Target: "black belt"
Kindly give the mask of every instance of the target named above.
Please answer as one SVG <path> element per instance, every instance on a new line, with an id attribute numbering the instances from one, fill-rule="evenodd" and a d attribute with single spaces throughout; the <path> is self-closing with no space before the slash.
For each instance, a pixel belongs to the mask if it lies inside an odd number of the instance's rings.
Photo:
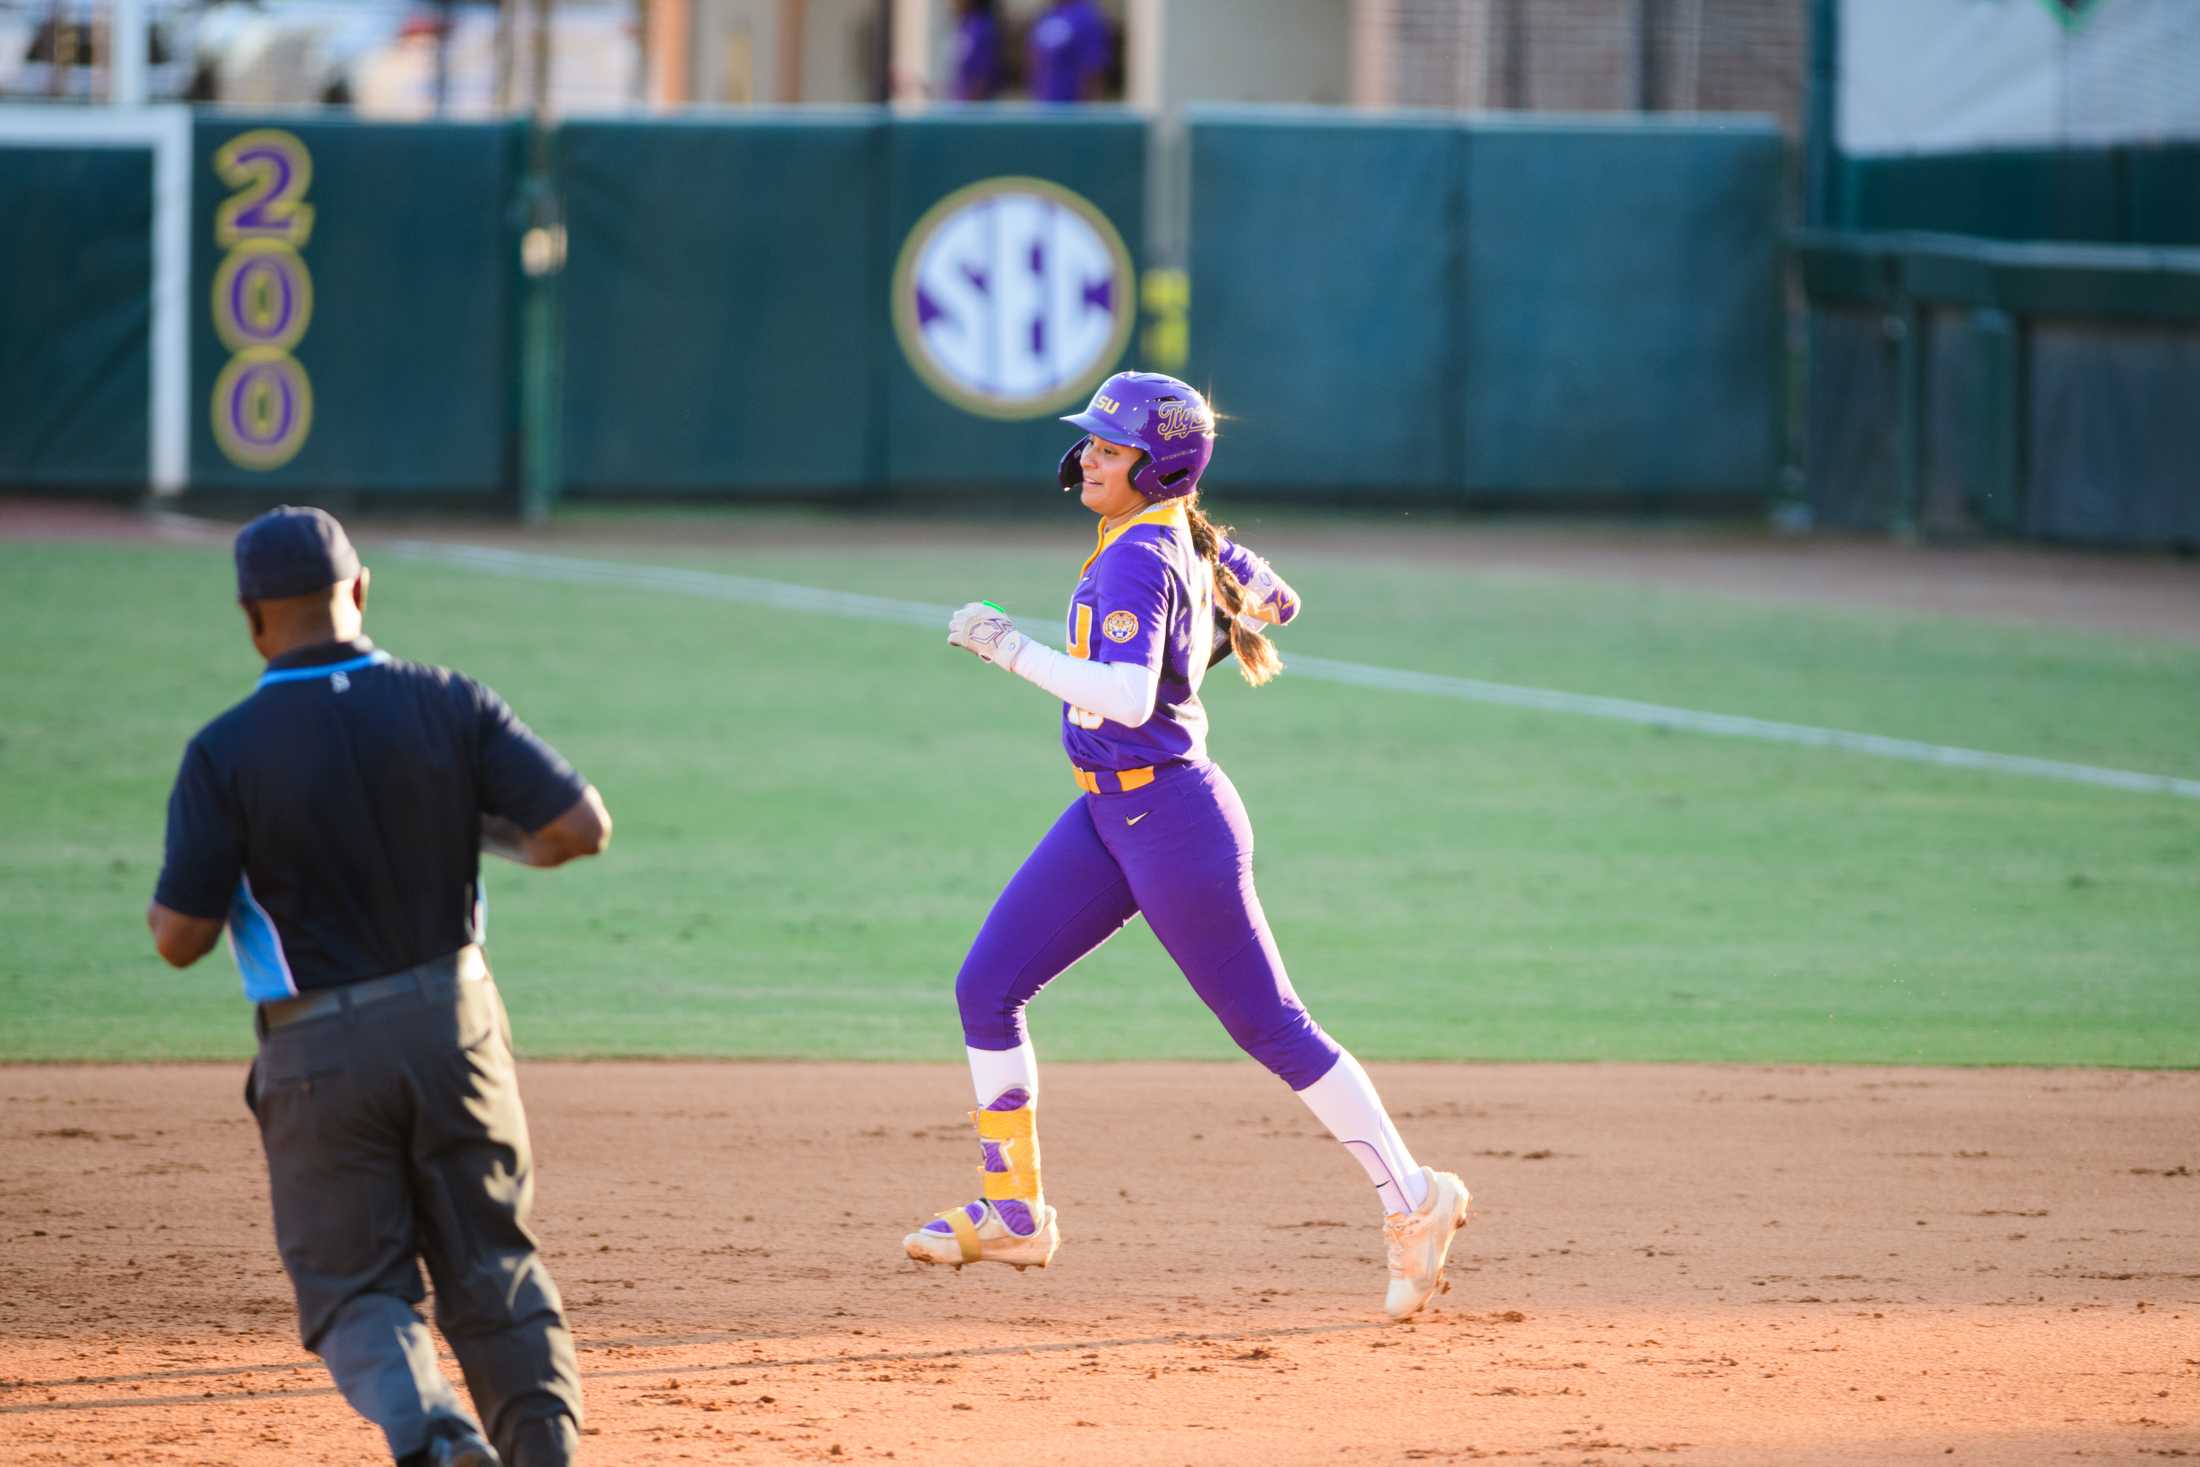
<path id="1" fill-rule="evenodd" d="M 260 1004 L 257 1010 L 257 1025 L 261 1033 L 310 1020 L 335 1016 L 389 999 L 420 994 L 438 983 L 484 981 L 490 976 L 481 948 L 471 944 L 458 951 L 388 976 L 359 981 Z"/>

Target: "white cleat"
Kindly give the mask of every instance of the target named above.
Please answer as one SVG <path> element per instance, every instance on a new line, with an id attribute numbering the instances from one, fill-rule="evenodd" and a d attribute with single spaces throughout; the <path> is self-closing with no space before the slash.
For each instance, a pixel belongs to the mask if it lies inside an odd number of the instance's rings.
<path id="1" fill-rule="evenodd" d="M 1471 1194 L 1457 1175 L 1422 1168 L 1430 1187 L 1422 1205 L 1412 1213 L 1391 1214 L 1384 1224 L 1390 1278 L 1385 1303 L 1389 1317 L 1402 1320 L 1420 1311 L 1445 1284 L 1443 1273 L 1450 1246 L 1467 1217 Z"/>
<path id="2" fill-rule="evenodd" d="M 1056 1210 L 1042 1203 L 1032 1210 L 1038 1225 L 1030 1235 L 1019 1235 L 1010 1230 L 992 1203 L 985 1203 L 981 1220 L 973 1225 L 962 1205 L 939 1214 L 939 1220 L 949 1223 L 950 1231 L 943 1232 L 924 1227 L 910 1233 L 904 1239 L 905 1252 L 914 1261 L 926 1264 L 945 1264 L 958 1270 L 967 1263 L 996 1262 L 1009 1264 L 1020 1270 L 1047 1267 L 1060 1244 Z"/>

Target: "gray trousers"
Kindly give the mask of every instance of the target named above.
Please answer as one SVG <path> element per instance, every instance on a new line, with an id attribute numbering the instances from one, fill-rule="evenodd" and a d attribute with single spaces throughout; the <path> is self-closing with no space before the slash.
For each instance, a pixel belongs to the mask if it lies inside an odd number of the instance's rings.
<path id="1" fill-rule="evenodd" d="M 400 1460 L 426 1446 L 441 1422 L 473 1424 L 442 1372 L 416 1306 L 424 1299 L 421 1261 L 434 1281 L 436 1323 L 457 1357 L 489 1438 L 510 1467 L 555 1467 L 573 1460 L 582 1408 L 577 1363 L 559 1295 L 526 1225 L 532 1197 L 531 1153 L 503 1004 L 474 949 L 463 963 L 443 958 L 393 980 L 375 980 L 381 996 L 370 1002 L 315 995 L 304 1002 L 331 1011 L 272 1027 L 267 1018 L 301 1002 L 268 1007 L 259 1022 L 260 1046 L 246 1089 L 268 1161 L 277 1245 L 295 1291 L 303 1344 L 322 1358 L 348 1402 L 383 1431 L 392 1455 Z"/>

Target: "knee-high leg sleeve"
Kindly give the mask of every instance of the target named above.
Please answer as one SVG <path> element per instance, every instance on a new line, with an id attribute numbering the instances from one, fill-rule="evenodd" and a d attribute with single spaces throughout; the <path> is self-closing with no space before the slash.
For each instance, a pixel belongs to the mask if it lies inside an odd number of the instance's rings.
<path id="1" fill-rule="evenodd" d="M 1310 1017 L 1293 989 L 1255 889 L 1252 867 L 1253 839 L 1249 819 L 1233 786 L 1217 766 L 1196 764 L 1132 794 L 1091 797 L 1094 818 L 1156 936 L 1238 1045 L 1296 1090 L 1316 1081 L 1336 1062 L 1339 1048 Z"/>
<path id="2" fill-rule="evenodd" d="M 1138 910 L 1127 880 L 1096 831 L 1080 796 L 1041 839 L 995 901 L 957 976 L 956 994 L 967 1046 L 989 1050 L 1010 1050 L 1025 1041 L 1024 1007 L 1042 987 L 1122 928 Z"/>

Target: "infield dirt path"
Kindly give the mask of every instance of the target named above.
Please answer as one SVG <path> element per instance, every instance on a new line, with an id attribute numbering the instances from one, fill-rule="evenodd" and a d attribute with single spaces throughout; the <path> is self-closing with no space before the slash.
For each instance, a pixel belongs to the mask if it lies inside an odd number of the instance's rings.
<path id="1" fill-rule="evenodd" d="M 1455 1286 L 1420 1323 L 1384 1322 L 1380 1239 L 1364 1179 L 1288 1093 L 1251 1064 L 1050 1066 L 1043 1077 L 1047 1176 L 1066 1242 L 1050 1271 L 924 1271 L 900 1257 L 901 1231 L 971 1189 L 960 1067 L 542 1063 L 522 1066 L 541 1164 L 538 1222 L 583 1351 L 590 1461 L 1193 1464 L 1440 1461 L 1786 1463 L 2148 1461 L 2200 1453 L 2200 1074 L 2073 1071 L 1386 1065 L 1375 1073 L 1422 1160 L 1463 1170 L 1478 1201 L 1451 1268 Z M 298 1346 L 270 1235 L 262 1165 L 234 1066 L 0 1069 L 0 1460 L 12 1464 L 374 1462 L 379 1446 Z"/>

